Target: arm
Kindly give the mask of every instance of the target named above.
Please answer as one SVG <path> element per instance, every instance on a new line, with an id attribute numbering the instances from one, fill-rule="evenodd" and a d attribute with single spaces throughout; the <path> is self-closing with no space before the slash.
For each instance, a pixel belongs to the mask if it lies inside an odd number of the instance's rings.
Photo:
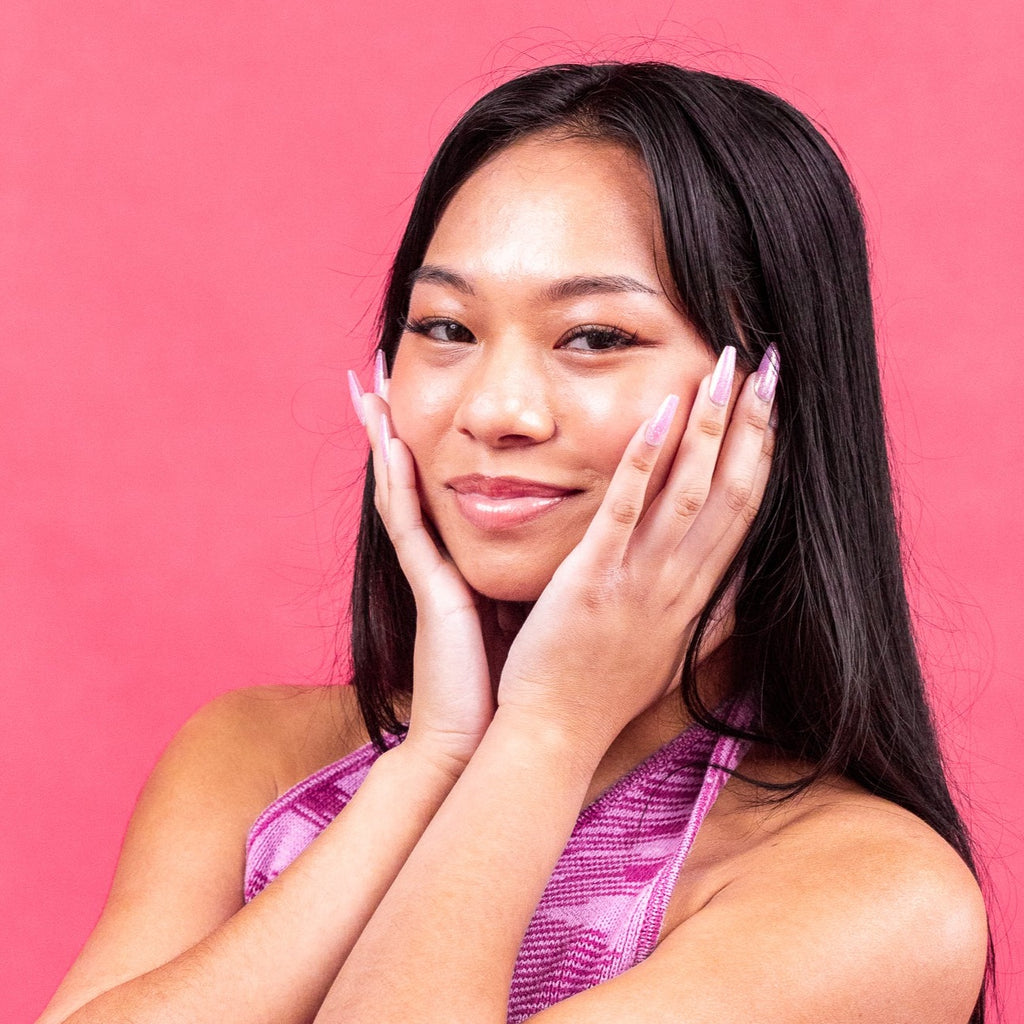
<path id="1" fill-rule="evenodd" d="M 764 837 L 729 874 L 705 906 L 671 931 L 647 960 L 610 981 L 556 1005 L 533 1018 L 539 1024 L 681 1024 L 848 1024 L 965 1024 L 973 1011 L 985 967 L 987 932 L 985 909 L 976 881 L 954 850 L 917 818 L 883 800 L 859 792 L 809 794 L 807 810 L 785 810 L 781 827 L 769 821 L 778 808 L 761 812 L 767 820 Z"/>
<path id="2" fill-rule="evenodd" d="M 380 437 L 371 429 L 378 485 L 377 506 L 394 536 L 417 595 L 418 614 L 414 697 L 407 741 L 380 757 L 352 801 L 296 861 L 250 904 L 242 907 L 243 850 L 248 826 L 273 795 L 258 783 L 266 736 L 250 736 L 251 710 L 238 695 L 215 703 L 181 732 L 148 782 L 129 829 L 111 895 L 94 934 L 38 1024 L 106 1022 L 112 1021 L 265 1022 L 288 1024 L 311 1020 L 360 932 L 464 766 L 493 713 L 493 697 L 480 626 L 472 596 L 452 565 L 441 558 L 424 530 L 415 500 L 415 473 L 398 452 L 396 515 L 391 514 L 390 472 L 381 457 Z M 382 416 L 380 398 L 368 395 L 365 404 Z"/>
<path id="3" fill-rule="evenodd" d="M 501 677 L 498 711 L 473 757 L 364 932 L 317 1019 L 325 1024 L 376 1019 L 483 1022 L 504 1020 L 515 955 L 540 895 L 574 824 L 594 771 L 618 733 L 631 721 L 671 691 L 693 623 L 740 546 L 768 477 L 770 403 L 755 393 L 753 380 L 743 389 L 723 448 L 728 409 L 712 401 L 707 377 L 701 385 L 665 487 L 641 517 L 647 485 L 664 443 L 667 424 L 641 426 L 628 446 L 601 506 L 582 541 L 560 566 L 513 643 Z"/>
<path id="4" fill-rule="evenodd" d="M 592 528 L 556 575 L 513 645 L 501 679 L 498 711 L 474 755 L 360 937 L 317 1017 L 318 1024 L 407 1021 L 413 1024 L 497 1024 L 505 1020 L 509 983 L 522 936 L 572 827 L 597 764 L 620 727 L 669 689 L 689 625 L 741 541 L 764 486 L 769 458 L 768 407 L 744 388 L 720 454 L 717 443 L 723 423 L 707 405 L 704 383 L 665 490 L 637 524 L 645 480 L 654 456 L 637 433 Z M 984 961 L 985 924 L 976 886 L 953 852 L 918 822 L 893 828 L 894 808 L 879 800 L 869 822 L 848 827 L 831 811 L 777 835 L 767 828 L 757 847 L 698 909 L 672 931 L 647 961 L 615 979 L 565 1000 L 534 1017 L 552 1024 L 637 1024 L 846 1021 L 964 1022 L 971 1011 Z"/>
<path id="5" fill-rule="evenodd" d="M 246 830 L 259 809 L 237 781 L 237 757 L 250 755 L 244 743 L 228 741 L 241 698 L 233 697 L 201 713 L 174 742 L 149 781 L 133 817 L 110 897 L 94 934 L 39 1023 L 111 1021 L 270 1022 L 281 1024 L 311 1020 L 359 932 L 454 780 L 449 768 L 404 745 L 381 756 L 349 806 L 280 877 L 249 905 L 242 907 L 242 855 Z"/>
<path id="6" fill-rule="evenodd" d="M 648 959 L 616 978 L 557 1003 L 530 1019 L 538 1024 L 834 1024 L 965 1024 L 973 1008 L 984 970 L 987 933 L 984 907 L 975 881 L 955 852 L 919 820 L 882 800 L 861 795 L 817 798 L 811 811 L 792 814 L 780 828 L 766 821 L 761 841 L 720 879 L 707 903 L 668 933 Z M 587 771 L 566 765 L 564 743 L 504 718 L 500 710 L 475 757 L 439 813 L 352 954 L 318 1021 L 402 1021 L 411 1024 L 498 1024 L 505 1020 L 505 1000 L 520 936 L 559 852 Z M 471 807 L 477 818 L 457 843 L 446 847 L 444 834 L 459 827 L 458 815 Z M 416 933 L 418 911 L 430 916 L 431 926 Z M 375 933 L 389 938 L 377 949 L 369 947 Z M 506 797 L 498 805 L 490 798 L 496 788 Z"/>

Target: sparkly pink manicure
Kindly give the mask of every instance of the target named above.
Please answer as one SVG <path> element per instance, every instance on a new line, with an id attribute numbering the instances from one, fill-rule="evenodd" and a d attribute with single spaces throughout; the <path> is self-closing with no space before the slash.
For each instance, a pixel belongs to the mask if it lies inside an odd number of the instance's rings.
<path id="1" fill-rule="evenodd" d="M 735 346 L 726 346 L 723 350 L 717 363 L 710 382 L 709 395 L 711 402 L 720 407 L 727 405 L 731 395 L 735 369 L 736 351 Z"/>
<path id="2" fill-rule="evenodd" d="M 381 414 L 380 429 L 380 437 L 382 457 L 384 464 L 387 465 L 390 461 L 390 450 L 391 434 L 386 414 Z"/>
<path id="3" fill-rule="evenodd" d="M 756 373 L 754 388 L 756 394 L 764 402 L 772 402 L 779 376 L 779 354 L 775 345 L 771 344 L 766 350 Z"/>
<path id="4" fill-rule="evenodd" d="M 362 403 L 363 391 L 354 372 L 350 369 L 348 372 L 348 380 L 349 392 L 355 412 L 361 424 L 365 425 L 365 414 L 362 407 Z"/>
<path id="5" fill-rule="evenodd" d="M 387 374 L 385 358 L 383 351 L 379 349 L 376 352 L 374 366 L 374 392 L 379 396 L 384 397 L 384 386 L 387 379 Z"/>
<path id="6" fill-rule="evenodd" d="M 645 442 L 651 446 L 659 446 L 666 437 L 679 403 L 679 396 L 671 394 L 664 399 L 656 413 L 649 423 L 645 432 Z"/>

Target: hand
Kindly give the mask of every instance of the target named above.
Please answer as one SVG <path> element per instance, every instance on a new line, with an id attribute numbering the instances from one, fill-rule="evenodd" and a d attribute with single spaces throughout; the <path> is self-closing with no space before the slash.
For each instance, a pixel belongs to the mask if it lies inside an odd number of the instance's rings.
<path id="1" fill-rule="evenodd" d="M 674 687 L 697 619 L 749 531 L 767 483 L 774 433 L 770 421 L 778 358 L 772 349 L 757 373 L 744 382 L 730 417 L 731 357 L 727 349 L 719 363 L 715 396 L 727 398 L 719 404 L 712 400 L 713 375 L 702 380 L 664 486 L 644 512 L 647 487 L 675 410 L 671 395 L 653 419 L 641 425 L 628 444 L 599 509 L 579 544 L 557 569 L 511 647 L 498 692 L 499 707 L 556 724 L 581 744 L 609 744 L 626 724 Z"/>
<path id="2" fill-rule="evenodd" d="M 387 384 L 382 353 L 378 352 L 374 392 L 365 395 L 350 370 L 350 388 L 357 413 L 365 424 L 371 447 L 376 485 L 375 505 L 395 548 L 400 563 L 414 595 L 417 613 L 412 704 L 409 733 L 404 745 L 418 749 L 450 771 L 460 772 L 475 750 L 494 714 L 493 692 L 476 596 L 447 554 L 440 549 L 421 513 L 414 462 L 408 447 L 394 435 L 387 397 Z"/>

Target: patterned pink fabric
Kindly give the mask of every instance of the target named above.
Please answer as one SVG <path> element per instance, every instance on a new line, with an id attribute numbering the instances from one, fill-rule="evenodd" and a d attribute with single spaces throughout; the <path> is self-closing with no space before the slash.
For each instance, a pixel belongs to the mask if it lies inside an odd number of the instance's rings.
<path id="1" fill-rule="evenodd" d="M 619 974 L 646 958 L 654 950 L 674 884 L 699 828 L 732 769 L 739 764 L 748 744 L 728 738 L 720 738 L 695 724 L 653 754 L 582 811 L 527 930 L 515 965 L 508 1010 L 508 1024 L 517 1024 L 553 1004 Z M 299 783 L 267 808 L 253 824 L 247 845 L 245 899 L 251 900 L 291 862 L 342 809 L 360 785 L 378 754 L 369 744 Z M 736 724 L 748 717 L 742 707 L 729 716 Z"/>

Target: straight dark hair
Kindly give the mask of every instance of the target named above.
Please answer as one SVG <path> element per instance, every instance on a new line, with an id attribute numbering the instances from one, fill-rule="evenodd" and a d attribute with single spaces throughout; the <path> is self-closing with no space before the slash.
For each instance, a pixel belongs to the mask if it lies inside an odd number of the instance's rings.
<path id="1" fill-rule="evenodd" d="M 915 813 L 951 844 L 976 874 L 969 837 L 949 792 L 917 654 L 906 595 L 888 462 L 863 222 L 855 192 L 837 155 L 809 120 L 783 100 L 747 83 L 662 63 L 554 65 L 517 77 L 487 94 L 453 127 L 425 176 L 394 261 L 379 320 L 380 345 L 390 367 L 401 337 L 411 291 L 411 274 L 420 266 L 439 219 L 456 190 L 485 160 L 517 140 L 538 132 L 614 141 L 636 153 L 647 167 L 657 199 L 670 272 L 685 312 L 711 350 L 736 345 L 742 367 L 753 370 L 769 343 L 777 344 L 784 370 L 777 398 L 777 445 L 768 489 L 746 542 L 700 618 L 682 669 L 680 696 L 691 717 L 718 732 L 746 735 L 812 765 L 809 774 L 785 790 L 794 792 L 834 772 Z M 368 462 L 351 600 L 351 676 L 369 735 L 380 746 L 385 732 L 402 733 L 394 700 L 411 692 L 415 612 L 412 595 L 373 503 L 374 475 Z M 753 732 L 736 733 L 703 705 L 696 687 L 697 652 L 717 601 L 737 577 L 734 641 L 736 676 L 758 709 Z M 970 1021 L 984 1021 L 984 989 Z"/>

